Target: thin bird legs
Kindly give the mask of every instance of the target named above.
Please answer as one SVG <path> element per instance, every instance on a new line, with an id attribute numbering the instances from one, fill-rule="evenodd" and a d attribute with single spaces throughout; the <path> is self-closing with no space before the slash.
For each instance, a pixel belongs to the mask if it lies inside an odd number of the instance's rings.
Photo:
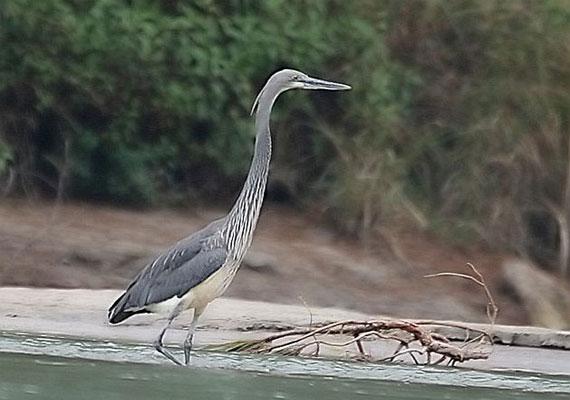
<path id="1" fill-rule="evenodd" d="M 163 338 L 166 332 L 174 320 L 181 312 L 177 307 L 171 314 L 166 325 L 162 330 L 154 343 L 155 349 L 177 365 L 187 365 L 190 363 L 194 332 L 195 330 L 200 316 L 204 310 L 204 307 L 200 308 L 195 308 L 193 318 L 188 330 L 188 332 L 184 342 L 184 364 L 177 359 L 171 352 L 164 347 L 163 342 Z"/>
<path id="2" fill-rule="evenodd" d="M 193 318 L 188 330 L 183 346 L 185 359 L 185 365 L 189 365 L 191 358 L 191 352 L 193 345 L 193 339 L 195 330 L 200 316 L 204 310 L 204 308 L 195 308 Z"/>

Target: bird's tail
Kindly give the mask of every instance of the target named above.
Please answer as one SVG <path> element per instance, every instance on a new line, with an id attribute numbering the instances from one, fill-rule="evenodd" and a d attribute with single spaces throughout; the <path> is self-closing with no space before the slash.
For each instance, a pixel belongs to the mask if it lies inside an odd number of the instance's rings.
<path id="1" fill-rule="evenodd" d="M 144 313 L 149 312 L 145 309 L 139 310 L 126 310 L 129 298 L 128 290 L 120 296 L 111 306 L 108 311 L 108 321 L 112 324 L 116 324 L 121 322 L 135 314 Z"/>

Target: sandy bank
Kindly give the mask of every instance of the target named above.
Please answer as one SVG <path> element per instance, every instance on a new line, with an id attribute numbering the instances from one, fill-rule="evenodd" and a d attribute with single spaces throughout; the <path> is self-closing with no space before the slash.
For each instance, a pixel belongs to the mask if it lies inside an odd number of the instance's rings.
<path id="1" fill-rule="evenodd" d="M 105 341 L 123 341 L 137 343 L 151 343 L 164 323 L 153 315 L 142 315 L 134 317 L 119 326 L 110 326 L 106 320 L 106 309 L 121 292 L 116 290 L 0 288 L 0 331 L 33 335 L 43 335 L 73 337 Z M 201 346 L 235 340 L 259 338 L 275 331 L 308 325 L 312 317 L 313 323 L 350 319 L 366 320 L 374 317 L 352 311 L 330 308 L 311 308 L 311 314 L 306 307 L 222 298 L 210 305 L 203 317 L 196 336 L 196 345 Z M 543 328 L 499 325 L 495 327 L 494 334 L 499 344 L 488 360 L 468 362 L 462 366 L 486 369 L 499 368 L 570 374 L 570 332 L 549 330 Z M 184 336 L 183 328 L 190 318 L 182 316 L 176 323 L 172 332 L 167 339 L 168 343 L 180 343 Z M 461 338 L 464 332 L 447 330 L 445 334 Z M 328 355 L 342 356 L 342 353 Z"/>

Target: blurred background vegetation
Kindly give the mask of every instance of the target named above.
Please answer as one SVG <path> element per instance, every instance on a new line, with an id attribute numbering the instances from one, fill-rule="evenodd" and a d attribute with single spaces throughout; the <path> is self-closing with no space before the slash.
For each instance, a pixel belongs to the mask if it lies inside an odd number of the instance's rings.
<path id="1" fill-rule="evenodd" d="M 391 222 L 413 223 L 454 241 L 484 240 L 491 247 L 528 256 L 551 268 L 567 273 L 570 262 L 570 3 L 562 0 L 364 1 L 325 0 L 215 1 L 13 0 L 0 3 L 0 171 L 3 195 L 52 196 L 129 205 L 190 204 L 214 198 L 221 204 L 229 204 L 243 183 L 252 152 L 253 125 L 248 113 L 256 94 L 271 73 L 283 67 L 297 68 L 315 76 L 351 84 L 354 90 L 341 96 L 320 93 L 284 95 L 274 114 L 275 155 L 268 195 L 270 200 L 317 211 L 345 232 L 362 237 Z"/>

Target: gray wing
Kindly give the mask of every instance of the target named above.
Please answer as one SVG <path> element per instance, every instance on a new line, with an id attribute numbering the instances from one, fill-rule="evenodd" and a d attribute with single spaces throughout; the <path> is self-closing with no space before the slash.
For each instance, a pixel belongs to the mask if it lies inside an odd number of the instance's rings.
<path id="1" fill-rule="evenodd" d="M 181 297 L 194 287 L 205 280 L 222 266 L 227 256 L 227 251 L 223 248 L 217 248 L 212 250 L 200 251 L 191 259 L 183 263 L 176 268 L 163 269 L 160 274 L 146 276 L 142 275 L 139 279 L 128 291 L 130 295 L 129 307 L 142 308 L 148 305 L 157 303 L 166 300 L 175 296 Z"/>
<path id="2" fill-rule="evenodd" d="M 160 302 L 176 296 L 181 297 L 191 289 L 202 282 L 224 265 L 228 252 L 222 244 L 215 246 L 211 245 L 213 237 L 218 234 L 222 220 L 213 223 L 187 238 L 182 240 L 168 250 L 161 254 L 152 262 L 145 267 L 133 280 L 123 295 L 116 300 L 109 310 L 109 318 L 111 322 L 123 316 L 128 317 L 125 312 L 131 310 L 142 310 L 146 306 Z"/>

